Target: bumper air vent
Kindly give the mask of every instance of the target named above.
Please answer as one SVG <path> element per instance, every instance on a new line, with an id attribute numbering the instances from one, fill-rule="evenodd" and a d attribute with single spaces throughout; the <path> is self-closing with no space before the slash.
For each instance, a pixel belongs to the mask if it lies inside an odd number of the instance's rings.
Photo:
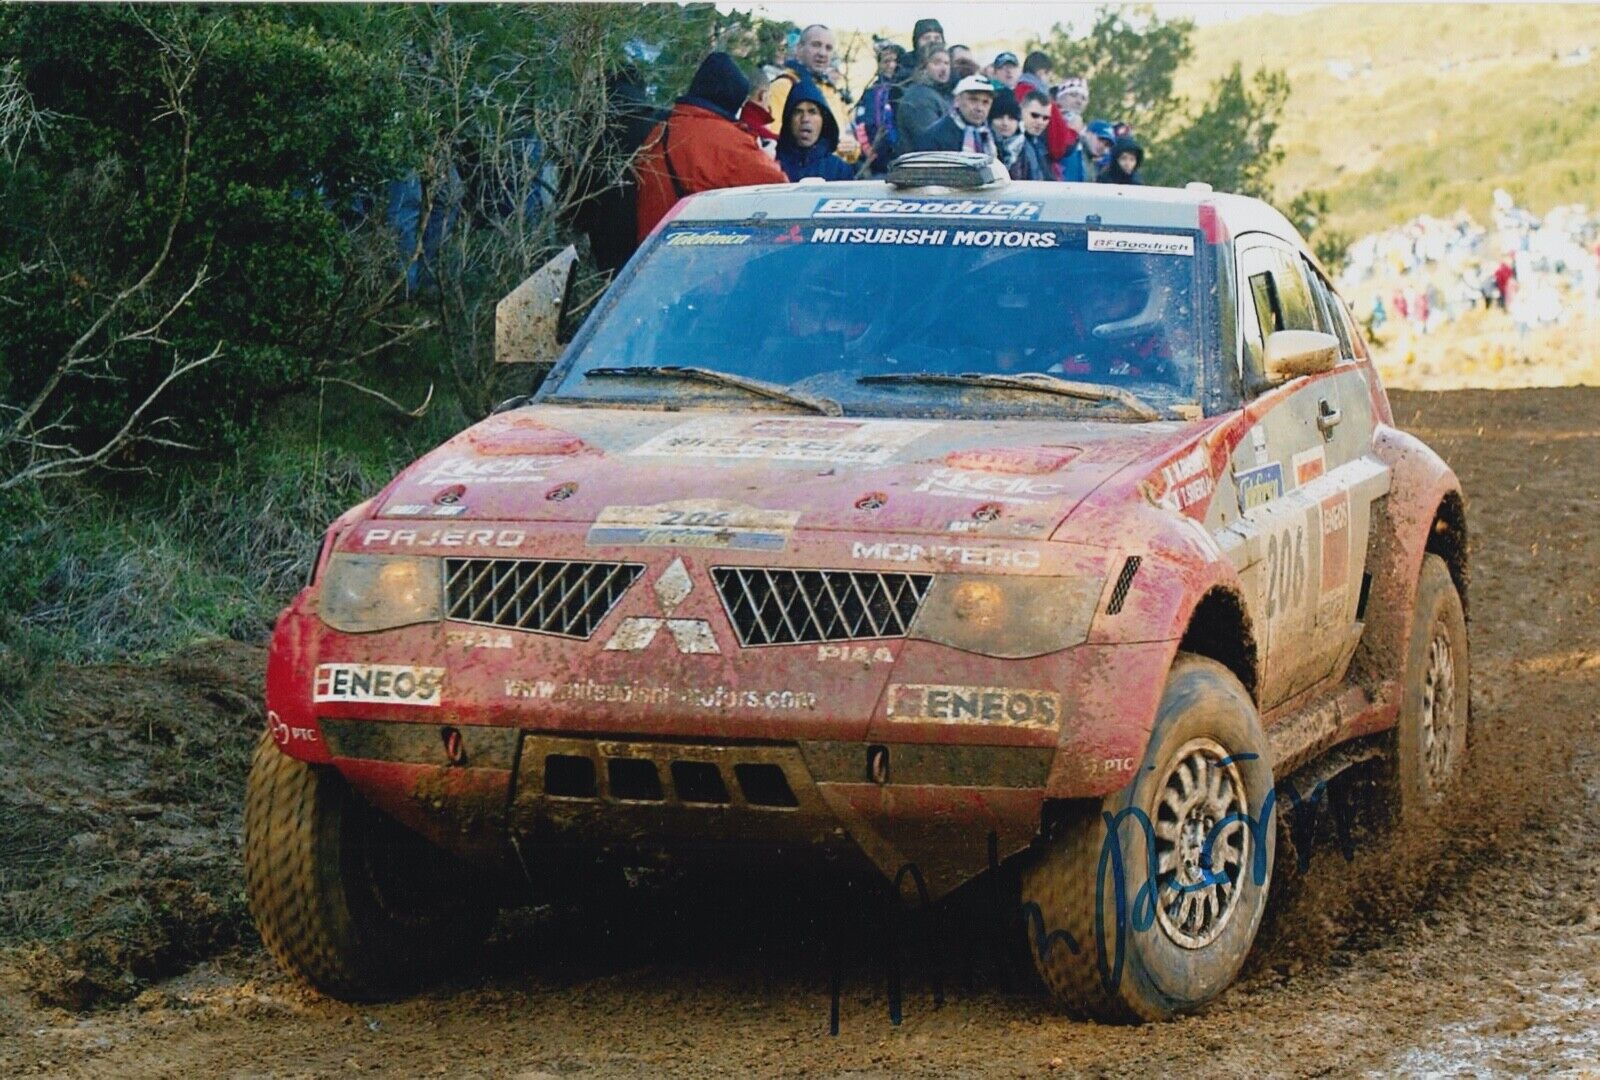
<path id="1" fill-rule="evenodd" d="M 582 639 L 589 637 L 644 570 L 641 564 L 505 559 L 446 559 L 447 618 L 456 621 Z"/>
<path id="2" fill-rule="evenodd" d="M 756 646 L 905 637 L 932 582 L 932 575 L 882 572 L 719 567 L 711 570 L 712 579 L 742 646 Z"/>
<path id="3" fill-rule="evenodd" d="M 1130 591 L 1134 577 L 1141 563 L 1141 556 L 1130 556 L 1126 560 L 1114 586 L 1106 610 L 1107 615 L 1115 615 L 1120 612 Z"/>

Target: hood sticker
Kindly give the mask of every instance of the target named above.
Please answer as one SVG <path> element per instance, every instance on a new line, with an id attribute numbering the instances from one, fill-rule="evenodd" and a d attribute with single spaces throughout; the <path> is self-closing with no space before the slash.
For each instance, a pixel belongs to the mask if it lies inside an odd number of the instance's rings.
<path id="1" fill-rule="evenodd" d="M 546 471 L 565 460 L 560 457 L 518 455 L 486 458 L 468 457 L 450 457 L 433 462 L 426 473 L 412 478 L 410 482 L 420 484 L 490 483 L 495 484 L 533 482 L 544 480 Z"/>
<path id="2" fill-rule="evenodd" d="M 937 468 L 916 487 L 916 492 L 937 497 L 977 499 L 991 502 L 1029 504 L 1056 496 L 1064 490 L 1064 484 L 1046 482 L 1026 476 L 1010 476 L 945 468 Z"/>
<path id="3" fill-rule="evenodd" d="M 800 517 L 800 511 L 766 510 L 711 500 L 687 500 L 653 506 L 608 506 L 601 511 L 587 534 L 586 543 L 591 546 L 614 545 L 671 546 L 783 551 Z"/>
<path id="4" fill-rule="evenodd" d="M 754 421 L 737 416 L 703 417 L 677 426 L 651 438 L 630 452 L 634 456 L 799 461 L 868 465 L 887 463 L 911 442 L 939 428 L 939 423 L 910 421 L 783 420 L 773 419 Z"/>

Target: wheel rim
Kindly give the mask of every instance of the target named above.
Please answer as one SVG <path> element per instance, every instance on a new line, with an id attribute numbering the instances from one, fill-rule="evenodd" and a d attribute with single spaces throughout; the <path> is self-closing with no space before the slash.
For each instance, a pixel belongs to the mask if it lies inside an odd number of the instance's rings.
<path id="1" fill-rule="evenodd" d="M 1435 793 L 1441 792 L 1453 773 L 1456 762 L 1456 677 L 1454 652 L 1449 634 L 1443 625 L 1436 625 L 1429 646 L 1422 691 L 1421 718 L 1422 754 L 1428 786 Z"/>
<path id="2" fill-rule="evenodd" d="M 1160 784 L 1153 823 L 1158 871 L 1156 918 L 1170 940 L 1185 948 L 1198 949 L 1207 946 L 1223 932 L 1236 909 L 1249 863 L 1251 836 L 1246 820 L 1248 809 L 1246 789 L 1232 755 L 1215 741 L 1203 738 L 1190 741 L 1181 748 Z"/>

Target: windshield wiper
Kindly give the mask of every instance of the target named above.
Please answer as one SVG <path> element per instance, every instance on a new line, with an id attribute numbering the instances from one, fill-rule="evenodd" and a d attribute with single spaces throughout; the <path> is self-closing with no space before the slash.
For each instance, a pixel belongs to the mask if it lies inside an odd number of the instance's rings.
<path id="1" fill-rule="evenodd" d="M 741 389 L 760 397 L 801 406 L 823 415 L 832 416 L 844 415 L 839 403 L 831 399 L 788 388 L 761 380 L 696 366 L 674 365 L 637 365 L 625 366 L 596 367 L 584 372 L 584 377 L 654 377 L 675 378 Z"/>
<path id="2" fill-rule="evenodd" d="M 1037 392 L 1096 402 L 1105 401 L 1117 403 L 1140 420 L 1158 420 L 1162 418 L 1160 412 L 1124 388 L 1067 380 L 1043 373 L 1028 373 L 1012 375 L 992 373 L 901 372 L 865 375 L 858 378 L 858 383 L 916 383 L 936 385 L 980 386 Z"/>

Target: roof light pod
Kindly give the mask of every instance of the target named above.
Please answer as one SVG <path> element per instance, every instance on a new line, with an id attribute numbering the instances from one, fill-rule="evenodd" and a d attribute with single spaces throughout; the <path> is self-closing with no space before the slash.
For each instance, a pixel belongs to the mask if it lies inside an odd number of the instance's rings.
<path id="1" fill-rule="evenodd" d="M 1003 185 L 1010 180 L 1004 166 L 982 154 L 944 151 L 925 151 L 903 154 L 890 168 L 886 181 L 896 188 L 939 186 L 962 190 L 970 190 Z"/>

